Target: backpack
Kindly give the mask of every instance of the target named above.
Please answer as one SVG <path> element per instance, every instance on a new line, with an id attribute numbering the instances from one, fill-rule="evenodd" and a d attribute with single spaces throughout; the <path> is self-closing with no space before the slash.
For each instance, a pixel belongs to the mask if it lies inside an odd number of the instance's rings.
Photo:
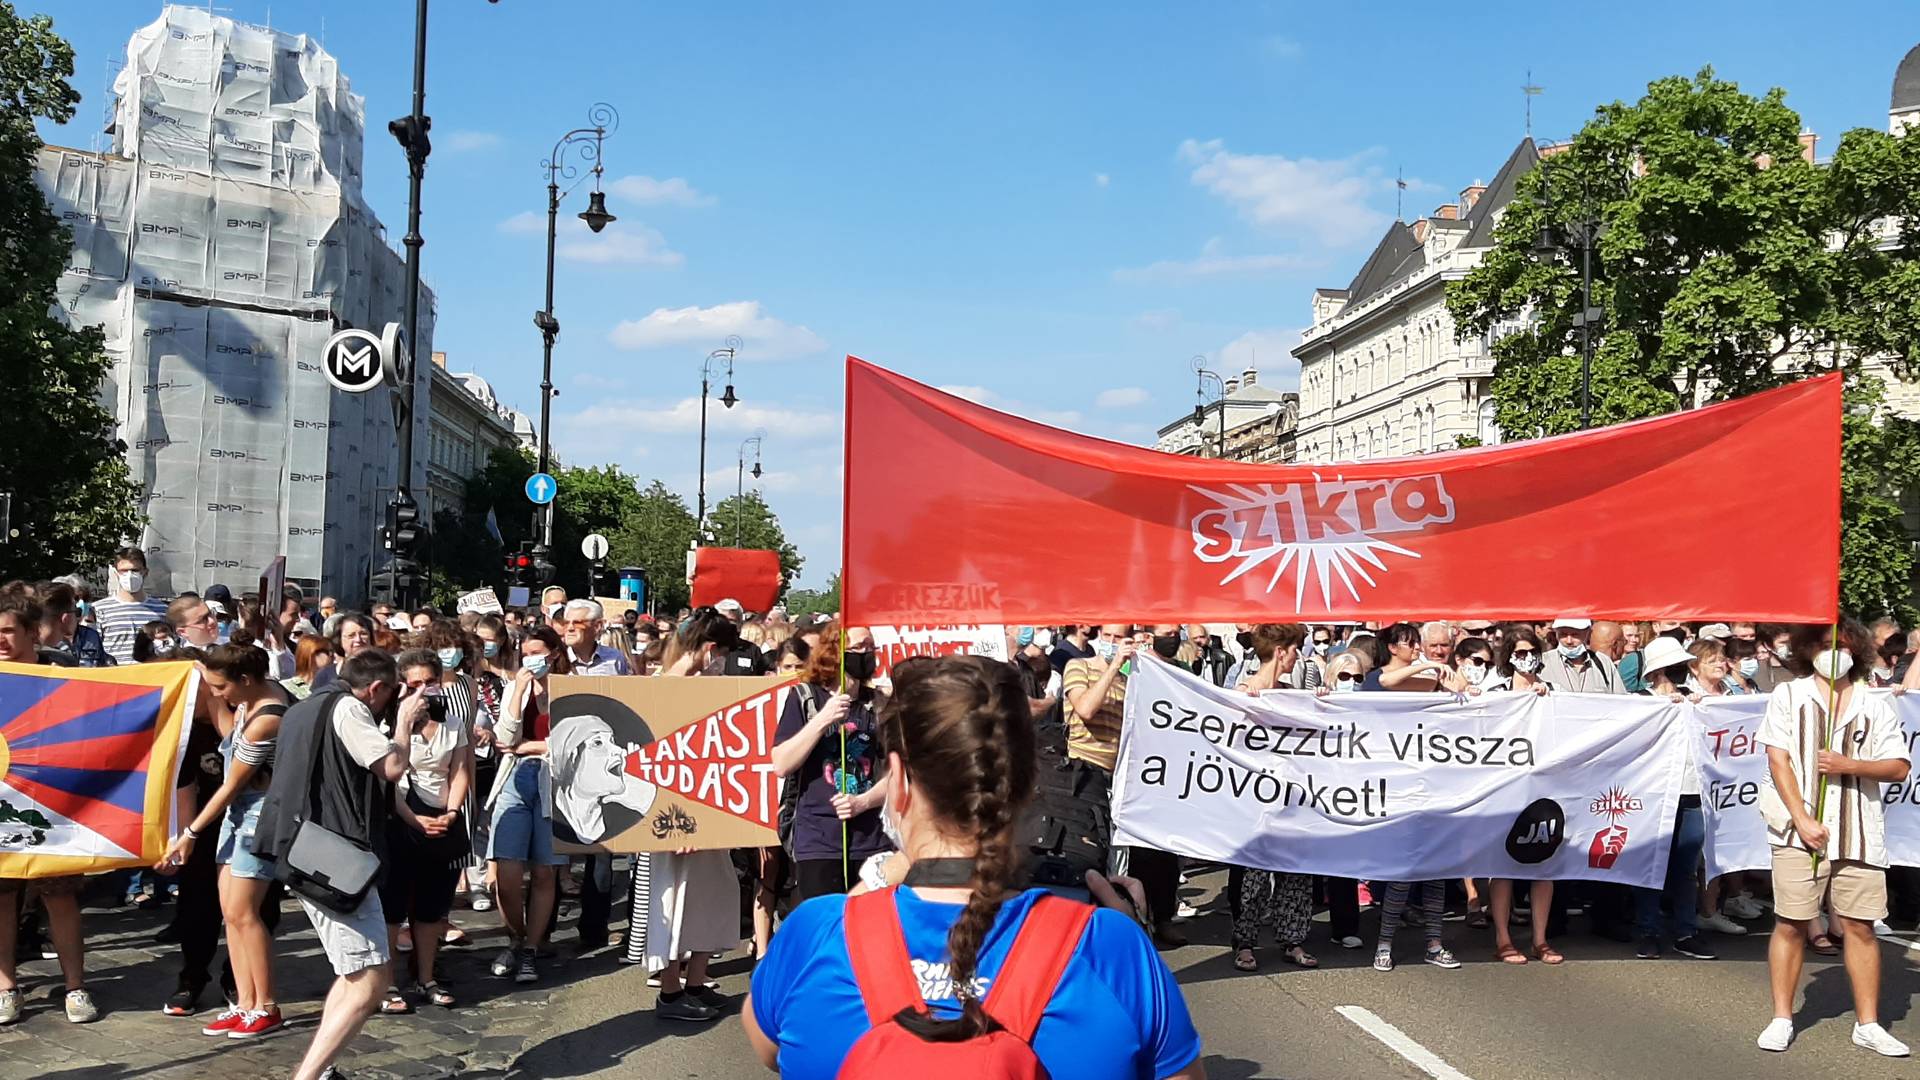
<path id="1" fill-rule="evenodd" d="M 982 1006 L 997 1026 L 985 1034 L 964 1041 L 934 1042 L 923 1039 L 898 1022 L 903 1010 L 927 1013 L 896 909 L 895 887 L 850 898 L 845 905 L 845 926 L 852 969 L 872 1026 L 851 1048 L 837 1075 L 844 1080 L 909 1076 L 919 1080 L 1041 1080 L 1049 1075 L 1031 1047 L 1032 1038 L 1093 914 L 1093 908 L 1054 896 L 1042 896 L 1030 909 Z"/>

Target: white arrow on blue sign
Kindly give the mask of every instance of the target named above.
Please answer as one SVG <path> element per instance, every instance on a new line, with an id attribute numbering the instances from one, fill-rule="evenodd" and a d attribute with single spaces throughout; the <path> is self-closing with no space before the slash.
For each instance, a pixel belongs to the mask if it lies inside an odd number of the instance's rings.
<path id="1" fill-rule="evenodd" d="M 529 477 L 525 484 L 525 492 L 529 500 L 535 505 L 545 505 L 551 502 L 557 493 L 557 482 L 552 475 L 542 472 L 537 472 Z"/>

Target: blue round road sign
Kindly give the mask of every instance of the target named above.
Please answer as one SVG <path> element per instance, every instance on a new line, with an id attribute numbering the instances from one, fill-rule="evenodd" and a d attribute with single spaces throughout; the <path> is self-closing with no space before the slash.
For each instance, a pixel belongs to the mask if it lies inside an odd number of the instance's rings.
<path id="1" fill-rule="evenodd" d="M 557 492 L 557 482 L 552 475 L 542 472 L 537 472 L 528 478 L 525 484 L 525 492 L 529 500 L 535 505 L 545 505 L 552 502 Z"/>

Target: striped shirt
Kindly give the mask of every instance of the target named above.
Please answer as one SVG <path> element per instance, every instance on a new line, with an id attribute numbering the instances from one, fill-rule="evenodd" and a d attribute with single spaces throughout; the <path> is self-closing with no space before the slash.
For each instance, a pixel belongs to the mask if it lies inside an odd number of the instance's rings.
<path id="1" fill-rule="evenodd" d="M 94 603 L 96 626 L 103 638 L 106 650 L 119 665 L 133 663 L 133 642 L 140 628 L 147 622 L 166 619 L 167 603 L 151 598 L 135 601 L 127 601 L 111 596 Z"/>
<path id="2" fill-rule="evenodd" d="M 1860 760 L 1910 760 L 1907 744 L 1890 700 L 1884 695 L 1869 693 L 1864 685 L 1854 684 L 1845 713 L 1835 725 L 1828 724 L 1826 696 L 1808 676 L 1777 686 L 1770 698 L 1757 738 L 1761 744 L 1786 750 L 1805 810 L 1810 814 L 1817 804 L 1819 788 L 1818 753 L 1823 747 Z M 1829 859 L 1857 861 L 1881 868 L 1889 865 L 1884 843 L 1882 783 L 1853 776 L 1829 776 L 1822 820 L 1829 834 L 1823 855 Z M 1769 844 L 1808 850 L 1769 774 L 1761 796 L 1761 809 L 1767 820 Z"/>
<path id="3" fill-rule="evenodd" d="M 1066 712 L 1069 759 L 1084 761 L 1111 772 L 1116 766 L 1118 744 L 1123 723 L 1127 676 L 1116 674 L 1104 699 L 1092 720 L 1083 720 L 1070 704 L 1076 691 L 1089 692 L 1096 686 L 1105 670 L 1105 664 L 1095 659 L 1075 659 L 1068 662 L 1063 673 L 1062 690 L 1069 704 Z"/>

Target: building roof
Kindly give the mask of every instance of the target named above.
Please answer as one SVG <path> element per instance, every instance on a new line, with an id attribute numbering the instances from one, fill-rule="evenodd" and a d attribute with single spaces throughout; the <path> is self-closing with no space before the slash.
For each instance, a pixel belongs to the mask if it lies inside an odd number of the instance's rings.
<path id="1" fill-rule="evenodd" d="M 1916 45 L 1905 56 L 1896 71 L 1890 101 L 1890 112 L 1898 113 L 1920 109 L 1920 45 Z"/>
<path id="2" fill-rule="evenodd" d="M 1350 305 L 1357 305 L 1390 285 L 1411 275 L 1425 265 L 1424 247 L 1415 237 L 1413 228 L 1405 222 L 1395 222 L 1388 230 L 1346 290 Z"/>
<path id="3" fill-rule="evenodd" d="M 1520 177 L 1530 170 L 1539 161 L 1539 154 L 1531 137 L 1525 137 L 1510 155 L 1486 190 L 1469 211 L 1464 220 L 1473 227 L 1464 243 L 1468 248 L 1491 247 L 1493 243 L 1492 234 L 1499 210 L 1512 200 Z"/>

